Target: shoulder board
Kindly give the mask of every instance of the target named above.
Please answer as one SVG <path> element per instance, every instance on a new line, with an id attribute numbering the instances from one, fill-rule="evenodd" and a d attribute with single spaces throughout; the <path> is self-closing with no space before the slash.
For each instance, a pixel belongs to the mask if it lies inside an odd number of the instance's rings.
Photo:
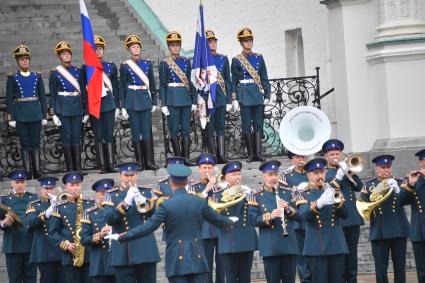
<path id="1" fill-rule="evenodd" d="M 364 182 L 367 183 L 373 181 L 377 179 L 376 177 L 373 177 L 369 179 Z"/>
<path id="2" fill-rule="evenodd" d="M 158 183 L 162 183 L 166 181 L 168 181 L 169 177 L 167 177 L 169 176 L 165 177 L 159 180 Z"/>
<path id="3" fill-rule="evenodd" d="M 183 56 L 179 57 L 184 60 L 188 60 L 187 57 Z"/>
<path id="4" fill-rule="evenodd" d="M 117 191 L 119 188 L 118 187 L 114 187 L 112 188 L 107 190 L 106 192 L 109 193 Z"/>
<path id="5" fill-rule="evenodd" d="M 217 56 L 226 57 L 228 56 L 224 54 L 217 53 Z"/>
<path id="6" fill-rule="evenodd" d="M 16 73 L 10 72 L 8 72 L 7 75 L 7 77 L 10 77 L 14 75 Z"/>
<path id="7" fill-rule="evenodd" d="M 39 202 L 41 202 L 41 200 L 40 199 L 36 199 L 38 200 L 30 201 L 29 204 L 35 204 Z"/>
<path id="8" fill-rule="evenodd" d="M 115 64 L 111 61 L 107 61 L 108 64 Z"/>
<path id="9" fill-rule="evenodd" d="M 93 197 L 83 196 L 83 200 L 86 201 L 95 201 Z"/>
<path id="10" fill-rule="evenodd" d="M 264 191 L 264 188 L 263 187 L 259 187 L 259 188 L 252 190 L 252 194 L 254 194 L 255 195 Z"/>
<path id="11" fill-rule="evenodd" d="M 98 209 L 97 205 L 96 205 L 94 206 L 93 206 L 89 208 L 88 208 L 84 211 L 87 213 L 89 213 Z"/>
<path id="12" fill-rule="evenodd" d="M 151 62 L 151 60 L 147 58 L 142 58 L 141 60 L 149 62 Z"/>
<path id="13" fill-rule="evenodd" d="M 262 54 L 255 52 L 253 52 L 253 55 L 258 56 L 262 56 Z"/>

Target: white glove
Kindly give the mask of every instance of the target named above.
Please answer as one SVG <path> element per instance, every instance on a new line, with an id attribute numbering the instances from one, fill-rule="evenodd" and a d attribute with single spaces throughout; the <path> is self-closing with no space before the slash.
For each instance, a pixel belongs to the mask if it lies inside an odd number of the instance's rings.
<path id="1" fill-rule="evenodd" d="M 264 105 L 268 105 L 270 101 L 270 99 L 266 98 L 265 97 L 263 104 Z"/>
<path id="2" fill-rule="evenodd" d="M 86 124 L 89 118 L 89 115 L 84 115 L 82 119 L 82 123 L 85 124 Z"/>
<path id="3" fill-rule="evenodd" d="M 9 121 L 8 124 L 10 127 L 15 128 L 16 128 L 16 121 Z"/>
<path id="4" fill-rule="evenodd" d="M 131 206 L 135 195 L 135 192 L 130 188 L 127 192 L 126 197 L 124 199 L 124 203 L 128 205 L 129 206 Z"/>
<path id="5" fill-rule="evenodd" d="M 297 191 L 302 191 L 310 184 L 307 182 L 304 182 L 300 183 L 297 187 Z"/>
<path id="6" fill-rule="evenodd" d="M 229 112 L 232 108 L 233 107 L 232 104 L 227 104 L 226 107 L 226 112 Z"/>
<path id="7" fill-rule="evenodd" d="M 397 193 L 397 195 L 400 191 L 400 188 L 397 182 L 394 178 L 391 178 L 387 180 L 388 185 L 394 189 L 395 193 Z"/>
<path id="8" fill-rule="evenodd" d="M 53 119 L 53 123 L 54 125 L 59 127 L 60 126 L 62 125 L 60 120 L 57 115 L 53 115 L 52 118 Z"/>
<path id="9" fill-rule="evenodd" d="M 344 174 L 345 176 L 345 171 L 341 168 L 340 167 L 337 171 L 335 178 L 340 181 L 343 180 Z"/>
<path id="10" fill-rule="evenodd" d="M 151 113 L 154 113 L 156 110 L 157 108 L 158 107 L 153 105 L 151 111 Z"/>
<path id="11" fill-rule="evenodd" d="M 57 204 L 57 196 L 52 194 L 48 194 L 50 201 L 50 203 L 52 206 L 56 206 Z"/>
<path id="12" fill-rule="evenodd" d="M 333 196 L 334 190 L 332 189 L 326 189 L 322 195 L 317 199 L 316 204 L 318 209 L 322 209 L 325 206 L 334 204 Z"/>
<path id="13" fill-rule="evenodd" d="M 139 204 L 143 204 L 146 203 L 147 198 L 141 195 L 139 191 L 138 191 L 134 193 L 134 198 L 135 202 Z"/>
<path id="14" fill-rule="evenodd" d="M 229 216 L 231 217 L 227 217 L 234 223 L 236 222 L 239 221 L 239 218 L 234 216 Z"/>
<path id="15" fill-rule="evenodd" d="M 118 119 L 121 113 L 120 109 L 118 108 L 116 108 L 115 113 L 115 119 Z"/>
<path id="16" fill-rule="evenodd" d="M 240 110 L 240 108 L 239 104 L 237 100 L 233 100 L 232 103 L 233 107 L 233 111 L 236 112 Z"/>
<path id="17" fill-rule="evenodd" d="M 340 169 L 341 169 L 345 172 L 349 171 L 348 170 L 348 166 L 346 162 L 339 162 L 338 164 Z"/>
<path id="18" fill-rule="evenodd" d="M 167 106 L 165 106 L 161 107 L 161 109 L 162 113 L 166 116 L 170 115 L 170 113 Z"/>
<path id="19" fill-rule="evenodd" d="M 42 119 L 41 123 L 42 125 L 43 126 L 47 125 L 47 120 L 46 119 Z"/>
<path id="20" fill-rule="evenodd" d="M 116 233 L 114 234 L 109 234 L 104 237 L 104 239 L 118 241 L 118 240 L 120 236 L 120 235 Z"/>
<path id="21" fill-rule="evenodd" d="M 49 219 L 54 210 L 55 206 L 51 205 L 50 205 L 48 209 L 46 210 L 45 215 L 47 219 Z"/>
<path id="22" fill-rule="evenodd" d="M 121 108 L 121 113 L 122 117 L 126 120 L 130 117 L 129 116 L 126 109 L 125 108 Z"/>
<path id="23" fill-rule="evenodd" d="M 191 109 L 192 112 L 195 112 L 197 109 L 197 105 L 192 104 Z"/>

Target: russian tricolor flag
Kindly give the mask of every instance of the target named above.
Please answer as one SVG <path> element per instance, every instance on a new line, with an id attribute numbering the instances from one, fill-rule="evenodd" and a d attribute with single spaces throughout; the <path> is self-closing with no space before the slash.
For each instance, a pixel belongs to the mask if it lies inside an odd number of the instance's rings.
<path id="1" fill-rule="evenodd" d="M 103 82 L 103 67 L 100 61 L 97 57 L 95 52 L 96 48 L 94 42 L 94 38 L 91 25 L 89 16 L 85 5 L 84 0 L 79 0 L 80 7 L 83 36 L 83 42 L 84 58 L 86 66 L 86 80 L 87 84 L 88 106 L 88 112 L 93 116 L 99 119 L 100 113 L 100 108 L 102 92 Z"/>

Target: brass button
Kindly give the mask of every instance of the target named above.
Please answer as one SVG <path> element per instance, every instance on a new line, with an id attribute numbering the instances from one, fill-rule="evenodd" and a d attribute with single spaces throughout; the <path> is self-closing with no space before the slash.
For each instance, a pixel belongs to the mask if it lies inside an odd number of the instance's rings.
<path id="1" fill-rule="evenodd" d="M 183 260 L 183 256 L 179 256 L 179 260 Z"/>
<path id="2" fill-rule="evenodd" d="M 270 227 L 273 229 L 276 227 L 273 225 Z"/>
<path id="3" fill-rule="evenodd" d="M 198 258 L 201 258 L 201 256 L 202 255 L 198 254 Z"/>
<path id="4" fill-rule="evenodd" d="M 182 242 L 182 240 L 178 240 L 178 243 L 181 244 Z"/>

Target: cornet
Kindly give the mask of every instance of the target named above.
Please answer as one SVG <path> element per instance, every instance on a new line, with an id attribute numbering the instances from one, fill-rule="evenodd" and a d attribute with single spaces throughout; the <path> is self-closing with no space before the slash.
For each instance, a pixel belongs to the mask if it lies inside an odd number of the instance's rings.
<path id="1" fill-rule="evenodd" d="M 331 186 L 327 183 L 322 180 L 320 180 L 323 188 L 326 190 L 327 189 L 329 189 L 333 190 L 333 199 L 335 204 L 340 204 L 343 200 L 344 197 L 342 192 L 338 190 L 336 190 Z"/>

